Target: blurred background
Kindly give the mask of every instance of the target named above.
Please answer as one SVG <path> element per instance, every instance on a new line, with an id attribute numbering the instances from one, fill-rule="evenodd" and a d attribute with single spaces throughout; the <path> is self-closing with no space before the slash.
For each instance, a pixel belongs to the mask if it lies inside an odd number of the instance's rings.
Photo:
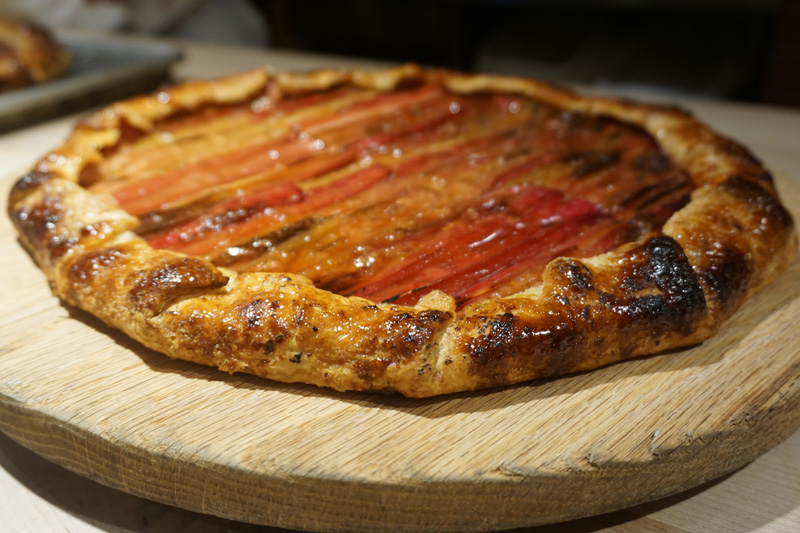
<path id="1" fill-rule="evenodd" d="M 468 71 L 481 71 L 523 75 L 609 90 L 635 89 L 638 94 L 671 97 L 708 97 L 800 107 L 800 1 L 794 0 L 303 0 L 0 0 L 0 12 L 25 15 L 44 25 L 159 36 L 398 61 L 407 61 Z"/>

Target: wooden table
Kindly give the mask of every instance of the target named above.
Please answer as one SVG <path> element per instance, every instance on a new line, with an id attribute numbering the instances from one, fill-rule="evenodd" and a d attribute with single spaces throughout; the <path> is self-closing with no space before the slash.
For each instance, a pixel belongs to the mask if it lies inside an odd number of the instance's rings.
<path id="1" fill-rule="evenodd" d="M 181 510 L 118 492 L 76 475 L 39 457 L 0 433 L 0 518 L 6 531 L 68 530 L 73 531 L 173 531 L 181 529 L 195 531 L 267 531 L 272 529 L 234 522 Z M 695 489 L 661 500 L 605 515 L 547 527 L 546 531 L 800 531 L 800 432 L 741 470 Z M 682 102 L 709 124 L 749 146 L 774 171 L 800 182 L 800 111 L 708 101 Z M 222 75 L 229 72 L 267 64 L 279 69 L 301 70 L 315 67 L 365 64 L 369 62 L 192 44 L 186 44 L 186 57 L 174 70 L 176 78 Z M 22 175 L 46 149 L 57 145 L 67 134 L 75 118 L 69 117 L 0 136 L 0 178 L 5 182 L 9 176 Z"/>

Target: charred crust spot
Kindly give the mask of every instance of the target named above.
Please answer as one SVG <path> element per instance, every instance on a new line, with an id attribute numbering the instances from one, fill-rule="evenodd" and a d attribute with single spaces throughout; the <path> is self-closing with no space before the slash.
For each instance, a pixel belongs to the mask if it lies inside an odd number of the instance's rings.
<path id="1" fill-rule="evenodd" d="M 743 253 L 729 248 L 719 248 L 706 254 L 708 262 L 704 267 L 700 275 L 708 288 L 712 291 L 721 311 L 725 312 L 735 305 L 746 291 L 750 277 L 750 268 L 747 260 Z"/>
<path id="2" fill-rule="evenodd" d="M 471 373 L 479 375 L 489 384 L 499 384 L 505 382 L 503 375 L 521 368 L 538 368 L 542 376 L 557 375 L 566 371 L 573 365 L 574 355 L 580 352 L 578 348 L 584 344 L 580 330 L 567 312 L 559 308 L 546 317 L 540 317 L 535 328 L 510 312 L 490 319 L 479 330 L 479 334 L 467 342 L 466 348 L 471 355 Z M 468 317 L 467 321 L 481 320 L 480 317 Z"/>
<path id="3" fill-rule="evenodd" d="M 135 307 L 141 310 L 146 310 L 157 314 L 172 301 L 179 297 L 194 293 L 217 289 L 227 284 L 228 278 L 221 274 L 217 269 L 198 259 L 186 257 L 171 260 L 167 264 L 135 274 L 135 280 L 128 296 Z"/>
<path id="4" fill-rule="evenodd" d="M 451 313 L 435 310 L 426 310 L 416 314 L 405 312 L 390 316 L 382 325 L 384 335 L 383 348 L 397 357 L 403 359 L 412 355 L 432 344 L 433 337 L 440 331 L 445 323 L 452 317 Z"/>
<path id="5" fill-rule="evenodd" d="M 580 292 L 588 291 L 594 289 L 592 281 L 592 273 L 585 265 L 576 261 L 571 261 L 567 263 L 563 263 L 560 265 L 562 272 L 573 288 Z"/>
<path id="6" fill-rule="evenodd" d="M 725 191 L 752 210 L 767 217 L 779 225 L 782 229 L 792 227 L 793 223 L 792 217 L 776 197 L 758 183 L 737 175 L 733 175 L 724 180 L 719 186 L 720 190 Z"/>
<path id="7" fill-rule="evenodd" d="M 606 304 L 613 307 L 615 311 L 624 317 L 624 321 L 633 323 L 640 322 L 655 322 L 662 321 L 670 317 L 681 318 L 674 308 L 667 305 L 667 300 L 663 295 L 657 294 L 648 294 L 631 299 L 628 303 L 624 300 L 620 300 L 611 295 L 604 295 Z"/>
<path id="8" fill-rule="evenodd" d="M 296 364 L 300 364 L 303 353 L 299 352 L 301 353 L 296 353 L 292 356 L 289 358 L 290 362 Z"/>
<path id="9" fill-rule="evenodd" d="M 420 313 L 417 315 L 417 319 L 431 323 L 442 323 L 449 319 L 452 315 L 450 313 L 441 311 L 433 310 L 427 310 Z"/>
<path id="10" fill-rule="evenodd" d="M 586 266 L 575 260 L 561 260 L 553 265 L 555 277 L 546 310 L 530 316 L 505 313 L 494 316 L 468 316 L 460 322 L 467 334 L 462 337 L 460 350 L 471 355 L 470 371 L 487 385 L 507 383 L 507 376 L 534 375 L 544 377 L 562 374 L 577 368 L 591 346 L 609 343 L 607 336 L 612 337 L 619 354 L 627 354 L 636 348 L 643 338 L 669 331 L 689 335 L 697 319 L 706 312 L 705 297 L 698 278 L 679 244 L 668 236 L 656 236 L 630 250 L 620 263 L 618 275 L 595 279 Z M 570 298 L 564 298 L 563 290 L 570 291 Z"/>
<path id="11" fill-rule="evenodd" d="M 238 332 L 242 337 L 243 342 L 250 343 L 261 349 L 266 356 L 272 355 L 275 351 L 289 336 L 286 326 L 277 317 L 275 311 L 278 307 L 275 301 L 268 301 L 258 298 L 251 301 L 238 305 L 234 309 L 234 313 L 242 319 L 241 325 L 236 328 Z M 270 337 L 265 341 L 265 337 Z"/>
<path id="12" fill-rule="evenodd" d="M 632 295 L 632 300 L 628 302 L 621 302 L 619 310 L 630 316 L 633 321 L 642 319 L 668 327 L 673 326 L 688 334 L 694 321 L 706 308 L 705 298 L 698 278 L 681 247 L 673 238 L 661 235 L 653 238 L 643 245 L 644 259 L 639 261 L 635 260 L 633 268 L 621 281 L 622 288 L 630 293 L 652 288 L 658 289 L 658 294 Z"/>
<path id="13" fill-rule="evenodd" d="M 265 354 L 270 355 L 274 352 L 275 348 L 275 344 L 273 340 L 271 339 L 265 343 L 263 347 L 263 352 L 264 350 Z"/>
<path id="14" fill-rule="evenodd" d="M 238 314 L 245 320 L 246 328 L 255 328 L 260 327 L 263 323 L 262 321 L 265 314 L 265 308 L 264 301 L 260 299 L 256 299 L 237 308 Z"/>
<path id="15" fill-rule="evenodd" d="M 505 338 L 511 335 L 513 329 L 512 324 L 514 320 L 514 315 L 510 313 L 505 313 L 497 318 L 490 318 L 487 323 L 487 328 L 490 329 L 492 334 L 500 338 Z"/>

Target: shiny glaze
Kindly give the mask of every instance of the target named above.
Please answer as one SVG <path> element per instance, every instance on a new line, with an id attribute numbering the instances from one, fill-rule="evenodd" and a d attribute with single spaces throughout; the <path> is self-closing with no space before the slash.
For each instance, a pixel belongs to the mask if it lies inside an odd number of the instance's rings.
<path id="1" fill-rule="evenodd" d="M 193 117 L 177 117 L 113 149 L 99 168 L 93 169 L 91 190 L 113 194 L 122 207 L 142 220 L 140 232 L 154 248 L 166 248 L 204 257 L 240 272 L 290 272 L 305 275 L 319 287 L 341 294 L 412 305 L 435 288 L 453 295 L 459 307 L 488 298 L 516 293 L 540 282 L 544 266 L 557 256 L 587 257 L 602 253 L 661 228 L 670 215 L 686 203 L 693 186 L 685 172 L 675 166 L 646 133 L 606 118 L 592 118 L 507 95 L 453 96 L 431 86 L 418 86 L 387 94 L 347 89 L 274 102 L 264 98 L 238 106 L 205 110 Z"/>

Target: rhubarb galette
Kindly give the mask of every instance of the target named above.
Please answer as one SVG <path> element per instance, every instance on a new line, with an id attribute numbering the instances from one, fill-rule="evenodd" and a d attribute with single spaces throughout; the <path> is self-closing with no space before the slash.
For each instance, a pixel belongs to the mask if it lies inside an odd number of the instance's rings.
<path id="1" fill-rule="evenodd" d="M 213 81 L 195 81 L 107 107 L 84 119 L 64 145 L 48 155 L 12 189 L 8 208 L 22 238 L 60 298 L 97 316 L 146 345 L 169 356 L 285 382 L 301 382 L 341 390 L 389 390 L 417 397 L 497 386 L 591 369 L 624 359 L 697 343 L 709 337 L 753 292 L 780 274 L 796 254 L 796 235 L 792 219 L 778 200 L 770 174 L 743 147 L 714 133 L 682 110 L 586 96 L 527 79 L 428 71 L 409 64 L 384 71 L 321 71 L 305 74 L 276 74 L 256 70 Z"/>

